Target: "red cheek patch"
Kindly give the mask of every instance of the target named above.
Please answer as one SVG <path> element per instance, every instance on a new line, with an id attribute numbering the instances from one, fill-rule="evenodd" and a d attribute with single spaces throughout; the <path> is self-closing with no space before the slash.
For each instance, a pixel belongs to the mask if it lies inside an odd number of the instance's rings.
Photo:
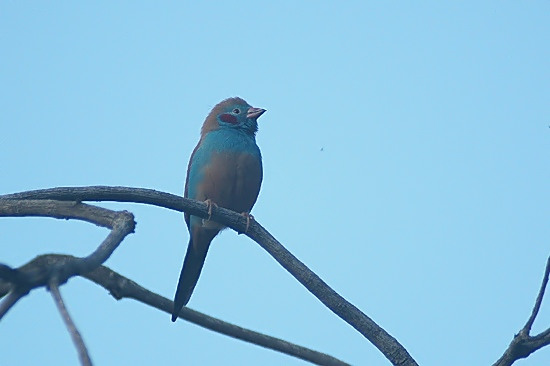
<path id="1" fill-rule="evenodd" d="M 219 118 L 220 118 L 220 120 L 226 123 L 235 124 L 237 124 L 237 119 L 234 115 L 228 114 L 221 114 Z"/>

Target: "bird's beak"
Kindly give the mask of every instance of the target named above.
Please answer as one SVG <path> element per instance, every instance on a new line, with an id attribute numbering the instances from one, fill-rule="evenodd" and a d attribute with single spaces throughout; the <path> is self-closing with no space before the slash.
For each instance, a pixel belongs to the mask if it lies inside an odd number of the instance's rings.
<path id="1" fill-rule="evenodd" d="M 247 114 L 247 118 L 252 119 L 256 119 L 262 115 L 267 110 L 260 108 L 256 108 L 252 107 L 248 109 Z"/>

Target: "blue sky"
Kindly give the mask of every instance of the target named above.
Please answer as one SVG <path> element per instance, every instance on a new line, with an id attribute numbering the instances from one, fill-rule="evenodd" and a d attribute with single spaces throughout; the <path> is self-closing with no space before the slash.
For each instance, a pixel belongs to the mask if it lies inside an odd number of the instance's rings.
<path id="1" fill-rule="evenodd" d="M 264 156 L 264 183 L 253 213 L 256 219 L 317 274 L 399 340 L 421 365 L 485 365 L 494 363 L 529 316 L 549 252 L 550 222 L 550 3 L 546 1 L 436 2 L 245 2 L 54 2 L 0 2 L 0 194 L 55 186 L 120 185 L 151 188 L 181 195 L 189 156 L 198 139 L 200 127 L 212 105 L 235 94 L 268 111 L 261 119 L 257 140 Z M 189 306 L 205 313 L 336 356 L 354 365 L 388 364 L 378 351 L 353 329 L 331 313 L 251 240 L 228 230 L 214 240 L 200 281 Z M 73 279 L 60 289 L 96 364 L 229 364 L 300 365 L 304 362 L 219 335 L 184 322 L 170 323 L 170 316 L 130 300 L 114 301 L 105 290 L 83 279 Z M 173 297 L 188 237 L 181 214 L 153 207 L 127 204 L 103 204 L 111 208 L 131 210 L 136 215 L 137 229 L 105 264 L 165 297 Z M 75 364 L 78 357 L 48 292 L 40 288 L 22 300 L 0 323 L 0 351 L 4 364 Z M 0 219 L 0 261 L 16 267 L 42 253 L 88 254 L 108 232 L 85 223 L 34 218 Z M 523 366 L 550 364 L 550 349 L 545 349 L 518 363 Z M 541 331 L 550 325 L 548 298 L 533 330 Z"/>

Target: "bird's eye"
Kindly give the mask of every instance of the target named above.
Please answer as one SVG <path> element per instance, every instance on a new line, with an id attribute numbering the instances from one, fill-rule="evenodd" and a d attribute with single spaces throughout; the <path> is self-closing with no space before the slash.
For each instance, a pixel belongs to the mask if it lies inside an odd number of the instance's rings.
<path id="1" fill-rule="evenodd" d="M 240 114 L 240 109 L 236 108 L 233 110 L 233 113 L 238 114 Z"/>

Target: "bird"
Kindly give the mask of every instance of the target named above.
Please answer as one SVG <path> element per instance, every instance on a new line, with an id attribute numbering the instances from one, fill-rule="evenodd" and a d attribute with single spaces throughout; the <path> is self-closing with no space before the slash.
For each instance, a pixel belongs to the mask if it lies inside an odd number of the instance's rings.
<path id="1" fill-rule="evenodd" d="M 184 192 L 184 197 L 205 202 L 211 215 L 212 206 L 218 206 L 241 213 L 247 218 L 247 228 L 251 216 L 250 212 L 258 197 L 263 176 L 261 151 L 256 143 L 256 134 L 258 130 L 257 119 L 267 110 L 253 107 L 240 97 L 233 97 L 224 100 L 214 106 L 207 116 L 201 129 L 201 135 L 198 143 L 192 152 L 188 166 Z M 185 213 L 184 215 L 189 233 L 189 241 L 175 295 L 172 317 L 173 322 L 177 319 L 180 311 L 188 303 L 199 278 L 210 245 L 215 236 L 226 227 L 210 220 Z"/>

